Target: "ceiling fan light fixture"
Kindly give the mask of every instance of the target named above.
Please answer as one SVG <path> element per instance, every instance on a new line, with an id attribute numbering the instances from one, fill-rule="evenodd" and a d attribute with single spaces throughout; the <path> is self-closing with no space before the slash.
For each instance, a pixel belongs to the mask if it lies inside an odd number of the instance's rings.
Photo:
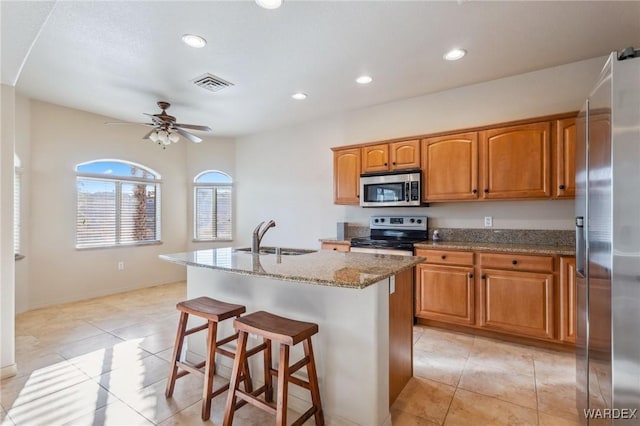
<path id="1" fill-rule="evenodd" d="M 179 135 L 176 133 L 171 133 L 169 136 L 169 138 L 170 142 L 177 143 L 179 140 Z"/>
<path id="2" fill-rule="evenodd" d="M 159 139 L 159 137 L 158 132 L 154 131 L 149 135 L 149 139 L 153 142 L 157 142 Z"/>
<path id="3" fill-rule="evenodd" d="M 279 8 L 282 4 L 284 0 L 255 0 L 257 5 L 265 9 L 275 9 Z"/>
<path id="4" fill-rule="evenodd" d="M 182 41 L 187 45 L 194 48 L 201 48 L 205 46 L 207 42 L 206 41 L 203 37 L 197 35 L 191 34 L 184 34 L 182 37 Z"/>

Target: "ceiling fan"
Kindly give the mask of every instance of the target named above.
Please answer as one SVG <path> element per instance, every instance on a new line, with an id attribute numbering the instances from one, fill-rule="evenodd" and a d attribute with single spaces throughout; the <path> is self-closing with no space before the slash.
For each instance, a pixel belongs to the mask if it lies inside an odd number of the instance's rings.
<path id="1" fill-rule="evenodd" d="M 155 114 L 143 113 L 151 117 L 151 123 L 115 122 L 108 122 L 104 124 L 133 124 L 149 126 L 153 128 L 150 132 L 145 135 L 142 139 L 148 139 L 161 145 L 169 145 L 178 141 L 180 135 L 193 142 L 198 143 L 202 142 L 201 138 L 184 129 L 202 131 L 213 131 L 209 126 L 177 123 L 175 117 L 167 114 L 166 110 L 170 107 L 170 103 L 165 101 L 158 101 L 157 105 L 162 110 L 161 113 Z"/>

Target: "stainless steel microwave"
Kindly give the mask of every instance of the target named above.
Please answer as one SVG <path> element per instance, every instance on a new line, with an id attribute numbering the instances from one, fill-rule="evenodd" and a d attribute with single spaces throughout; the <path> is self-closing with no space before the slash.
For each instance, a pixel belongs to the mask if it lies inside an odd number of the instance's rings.
<path id="1" fill-rule="evenodd" d="M 421 173 L 420 169 L 405 170 L 377 173 L 368 173 L 360 175 L 360 206 L 365 207 L 387 207 L 410 206 L 421 206 Z"/>

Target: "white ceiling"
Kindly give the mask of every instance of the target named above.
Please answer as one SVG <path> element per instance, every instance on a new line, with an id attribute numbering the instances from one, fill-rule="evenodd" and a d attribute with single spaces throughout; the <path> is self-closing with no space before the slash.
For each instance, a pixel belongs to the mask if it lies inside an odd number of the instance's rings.
<path id="1" fill-rule="evenodd" d="M 167 100 L 173 105 L 170 111 L 182 123 L 209 125 L 216 136 L 235 136 L 262 131 L 343 111 L 373 105 L 600 56 L 630 46 L 640 47 L 640 1 L 567 2 L 383 1 L 286 1 L 279 10 L 262 10 L 252 1 L 139 1 L 100 1 L 16 2 L 0 1 L 2 47 L 1 80 L 30 97 L 127 121 L 147 122 L 143 112 L 157 113 L 157 100 Z M 206 71 L 235 84 L 231 87 L 213 94 L 190 83 Z M 194 49 L 183 45 L 179 37 L 187 32 L 201 35 L 209 41 L 204 49 Z M 458 62 L 445 62 L 441 56 L 453 46 L 468 49 L 468 55 Z M 375 79 L 367 87 L 356 84 L 353 79 L 366 72 Z M 310 95 L 306 101 L 295 101 L 289 96 L 300 90 Z"/>

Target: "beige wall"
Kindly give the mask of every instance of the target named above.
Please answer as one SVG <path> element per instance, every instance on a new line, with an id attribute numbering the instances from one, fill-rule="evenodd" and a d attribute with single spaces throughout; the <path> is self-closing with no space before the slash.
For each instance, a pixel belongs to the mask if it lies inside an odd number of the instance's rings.
<path id="1" fill-rule="evenodd" d="M 148 141 L 140 140 L 146 129 L 141 126 L 104 126 L 108 118 L 39 101 L 31 101 L 30 221 L 24 224 L 30 228 L 28 287 L 28 302 L 19 304 L 30 308 L 113 293 L 135 288 L 181 280 L 185 277 L 184 268 L 157 259 L 158 254 L 185 251 L 186 245 L 184 237 L 187 231 L 186 156 L 186 144 L 182 141 L 164 150 Z M 76 187 L 75 166 L 80 163 L 98 159 L 120 159 L 142 164 L 160 173 L 163 181 L 161 189 L 162 205 L 162 244 L 121 248 L 76 250 L 75 243 Z M 123 261 L 126 267 L 121 272 L 117 268 L 118 261 Z"/>
<path id="2" fill-rule="evenodd" d="M 15 275 L 13 244 L 13 191 L 15 120 L 15 92 L 13 88 L 5 85 L 0 85 L 0 203 L 1 207 L 0 212 L 0 378 L 12 376 L 16 374 L 15 357 L 15 342 L 14 338 L 15 332 L 15 307 L 14 302 L 15 298 L 14 273 Z"/>
<path id="3" fill-rule="evenodd" d="M 494 216 L 494 228 L 555 229 L 573 229 L 573 201 L 550 200 L 515 202 L 502 201 L 481 203 L 433 203 L 429 208 L 364 209 L 357 207 L 333 205 L 332 170 L 332 147 L 377 140 L 438 132 L 569 111 L 580 109 L 606 58 L 596 58 L 562 66 L 353 111 L 290 127 L 238 139 L 236 154 L 237 186 L 237 237 L 239 242 L 249 243 L 251 231 L 258 221 L 274 218 L 279 226 L 266 234 L 265 244 L 292 245 L 306 247 L 319 247 L 318 238 L 335 236 L 337 221 L 366 223 L 372 214 L 423 214 L 429 216 L 431 226 L 483 228 L 483 216 Z M 375 90 L 375 83 L 367 90 Z M 312 95 L 306 102 L 314 102 Z"/>

